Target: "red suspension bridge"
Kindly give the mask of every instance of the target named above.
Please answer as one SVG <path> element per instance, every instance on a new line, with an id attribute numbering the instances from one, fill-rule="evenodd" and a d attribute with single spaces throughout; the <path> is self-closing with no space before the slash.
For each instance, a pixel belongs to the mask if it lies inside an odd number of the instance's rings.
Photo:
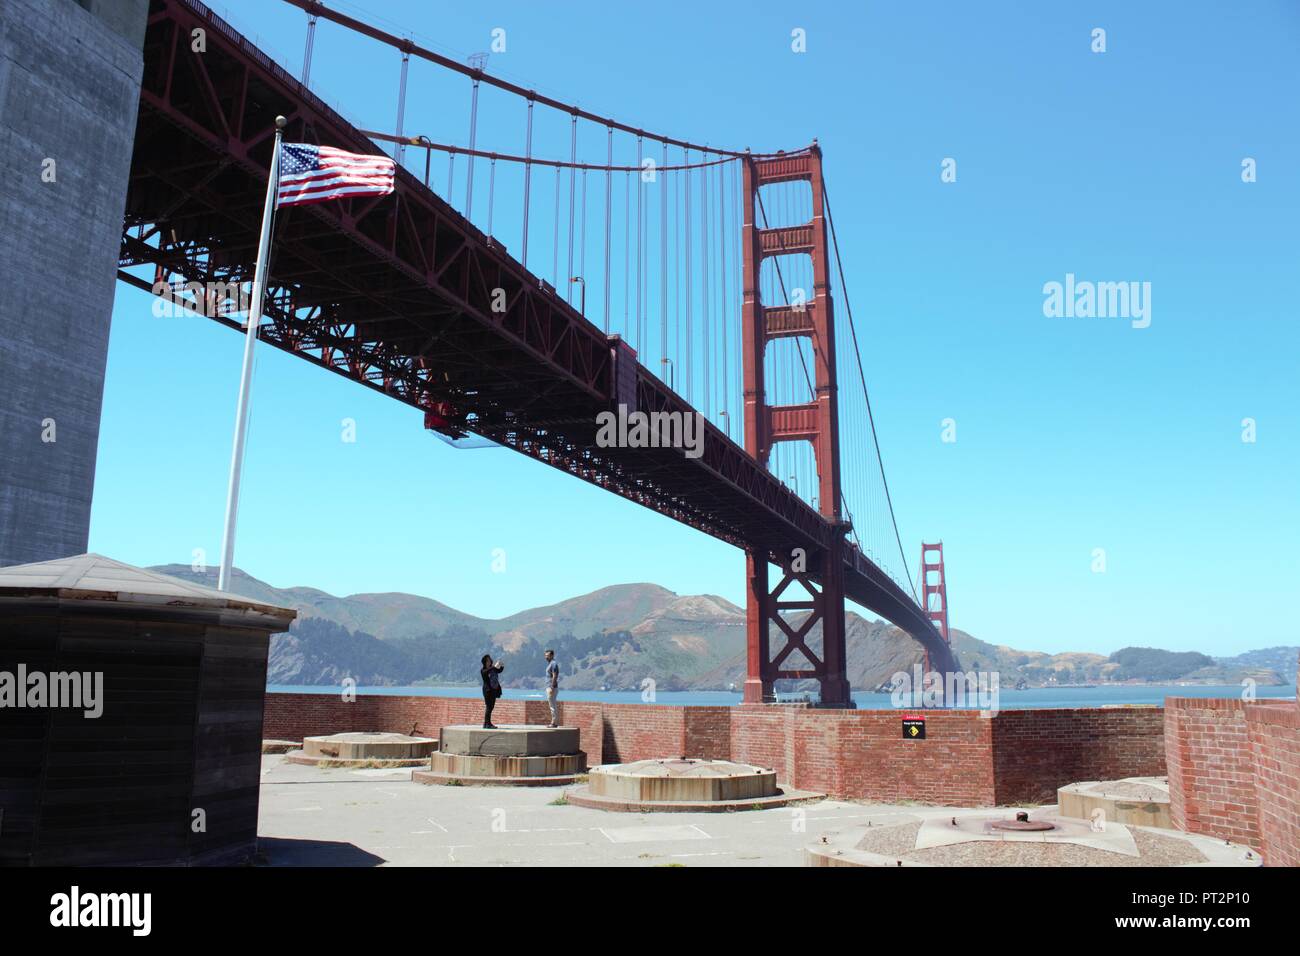
<path id="1" fill-rule="evenodd" d="M 893 621 L 920 642 L 935 671 L 957 669 L 949 644 L 942 567 L 923 557 L 920 599 L 897 528 L 870 407 L 859 339 L 851 313 L 819 145 L 769 154 L 722 149 L 647 131 L 539 94 L 490 74 L 481 55 L 466 65 L 309 0 L 286 0 L 308 14 L 304 68 L 295 78 L 198 0 L 152 0 L 144 49 L 144 74 L 119 268 L 119 278 L 240 330 L 240 293 L 251 283 L 277 114 L 288 118 L 284 139 L 376 154 L 386 146 L 398 161 L 395 193 L 279 210 L 261 338 L 272 345 L 424 411 L 426 425 L 456 443 L 480 435 L 742 548 L 748 557 L 746 702 L 772 701 L 777 680 L 816 678 L 825 706 L 852 706 L 845 667 L 845 599 Z M 322 19 L 395 49 L 395 124 L 391 132 L 357 129 L 308 89 L 315 33 Z M 432 64 L 445 82 L 463 83 L 468 116 L 462 143 L 404 132 L 411 60 Z M 618 410 L 700 416 L 704 431 L 699 456 L 671 447 L 609 447 L 598 439 L 598 415 Z M 519 120 L 514 142 L 484 143 L 488 90 L 496 107 Z"/>

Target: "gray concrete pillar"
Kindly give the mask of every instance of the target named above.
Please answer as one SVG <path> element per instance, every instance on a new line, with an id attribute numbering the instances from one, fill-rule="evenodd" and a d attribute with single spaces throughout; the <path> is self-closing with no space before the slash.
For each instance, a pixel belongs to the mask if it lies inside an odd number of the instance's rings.
<path id="1" fill-rule="evenodd" d="M 127 186 L 136 123 L 148 0 L 0 0 L 0 215 L 0 566 L 58 558 L 86 551 L 110 323 Z"/>

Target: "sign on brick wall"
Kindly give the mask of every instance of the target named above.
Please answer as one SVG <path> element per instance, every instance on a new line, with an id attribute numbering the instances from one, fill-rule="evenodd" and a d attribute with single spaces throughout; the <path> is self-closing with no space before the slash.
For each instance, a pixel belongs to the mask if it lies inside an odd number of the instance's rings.
<path id="1" fill-rule="evenodd" d="M 903 739 L 911 740 L 922 740 L 926 738 L 925 720 L 924 716 L 913 714 L 903 715 L 902 724 Z"/>

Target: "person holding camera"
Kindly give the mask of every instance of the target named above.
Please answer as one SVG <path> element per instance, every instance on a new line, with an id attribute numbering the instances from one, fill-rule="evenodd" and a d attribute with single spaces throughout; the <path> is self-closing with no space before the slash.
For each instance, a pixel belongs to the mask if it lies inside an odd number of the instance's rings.
<path id="1" fill-rule="evenodd" d="M 499 679 L 499 675 L 504 669 L 504 662 L 494 662 L 490 654 L 484 654 L 481 660 L 481 672 L 483 697 L 485 707 L 483 729 L 496 729 L 491 719 L 494 706 L 498 698 L 502 696 L 503 691 Z"/>

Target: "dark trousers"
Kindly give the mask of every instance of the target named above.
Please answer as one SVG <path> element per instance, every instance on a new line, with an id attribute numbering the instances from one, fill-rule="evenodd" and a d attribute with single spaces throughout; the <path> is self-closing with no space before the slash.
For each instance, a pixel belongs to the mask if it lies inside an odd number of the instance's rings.
<path id="1" fill-rule="evenodd" d="M 497 699 L 494 693 L 490 691 L 484 691 L 484 726 L 491 724 L 492 713 Z"/>

